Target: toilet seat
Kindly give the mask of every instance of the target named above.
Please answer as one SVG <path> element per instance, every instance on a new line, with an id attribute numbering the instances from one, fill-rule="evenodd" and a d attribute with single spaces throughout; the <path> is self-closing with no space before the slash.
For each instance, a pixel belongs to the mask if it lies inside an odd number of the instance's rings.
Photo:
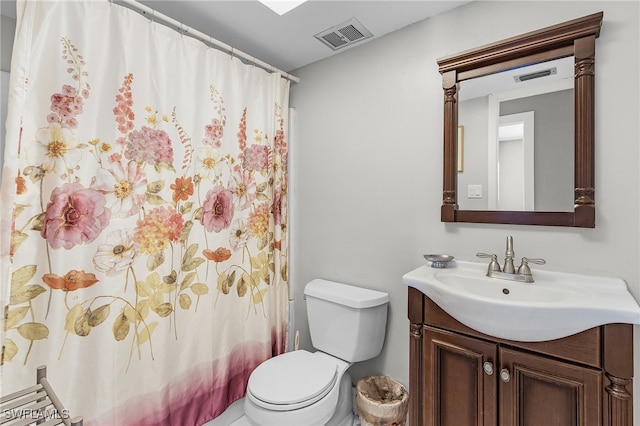
<path id="1" fill-rule="evenodd" d="M 332 358 L 325 356 L 319 356 L 304 350 L 298 350 L 277 356 L 266 361 L 257 367 L 251 375 L 247 387 L 247 396 L 258 406 L 275 411 L 288 411 L 306 407 L 318 401 L 328 394 L 337 382 L 338 372 L 338 365 Z"/>

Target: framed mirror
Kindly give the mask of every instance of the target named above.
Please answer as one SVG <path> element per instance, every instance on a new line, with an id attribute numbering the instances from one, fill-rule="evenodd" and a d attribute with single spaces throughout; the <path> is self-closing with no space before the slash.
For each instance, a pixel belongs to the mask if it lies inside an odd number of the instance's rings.
<path id="1" fill-rule="evenodd" d="M 470 50 L 438 60 L 444 91 L 443 201 L 441 209 L 441 221 L 448 222 L 519 224 L 595 228 L 594 149 L 594 118 L 595 40 L 599 35 L 603 17 L 601 12 Z"/>

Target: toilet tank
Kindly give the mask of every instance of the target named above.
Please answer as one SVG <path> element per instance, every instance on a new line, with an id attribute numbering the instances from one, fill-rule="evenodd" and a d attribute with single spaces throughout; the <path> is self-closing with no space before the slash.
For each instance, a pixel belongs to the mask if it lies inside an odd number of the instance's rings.
<path id="1" fill-rule="evenodd" d="M 386 330 L 387 308 L 389 297 L 387 293 L 320 279 L 315 279 L 307 284 L 304 291 L 306 302 L 310 334 L 314 348 L 349 362 L 358 362 L 373 358 L 379 354 L 383 346 Z"/>

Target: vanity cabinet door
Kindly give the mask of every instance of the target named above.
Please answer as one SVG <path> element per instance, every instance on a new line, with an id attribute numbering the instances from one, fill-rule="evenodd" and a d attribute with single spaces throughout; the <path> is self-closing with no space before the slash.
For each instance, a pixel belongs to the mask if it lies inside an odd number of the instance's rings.
<path id="1" fill-rule="evenodd" d="M 500 409 L 500 424 L 525 426 L 530 425 L 561 426 L 589 426 L 602 424 L 601 396 L 602 384 L 602 376 L 601 371 L 554 360 L 524 352 L 501 347 L 499 352 L 500 370 L 495 372 L 499 379 Z"/>
<path id="2" fill-rule="evenodd" d="M 454 425 L 477 426 L 497 426 L 497 383 L 496 378 L 497 344 L 476 339 L 425 326 L 423 330 L 424 343 L 423 352 L 424 361 L 423 378 L 424 388 L 422 417 L 425 426 L 449 426 Z"/>

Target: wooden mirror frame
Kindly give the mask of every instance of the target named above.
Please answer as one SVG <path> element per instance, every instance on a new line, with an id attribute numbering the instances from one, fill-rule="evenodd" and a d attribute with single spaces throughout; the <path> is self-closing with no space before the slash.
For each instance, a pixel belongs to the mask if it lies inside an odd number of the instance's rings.
<path id="1" fill-rule="evenodd" d="M 441 222 L 454 222 L 519 224 L 595 228 L 594 171 L 594 122 L 595 115 L 594 88 L 595 40 L 599 35 L 603 17 L 601 12 L 487 45 L 438 60 L 439 71 L 442 75 L 444 101 L 443 202 L 441 208 Z M 575 104 L 574 131 L 575 146 L 574 153 L 574 185 L 575 199 L 573 212 L 477 210 L 459 210 L 457 203 L 457 186 L 458 84 L 463 81 L 527 65 L 572 56 L 575 63 L 574 100 Z"/>

